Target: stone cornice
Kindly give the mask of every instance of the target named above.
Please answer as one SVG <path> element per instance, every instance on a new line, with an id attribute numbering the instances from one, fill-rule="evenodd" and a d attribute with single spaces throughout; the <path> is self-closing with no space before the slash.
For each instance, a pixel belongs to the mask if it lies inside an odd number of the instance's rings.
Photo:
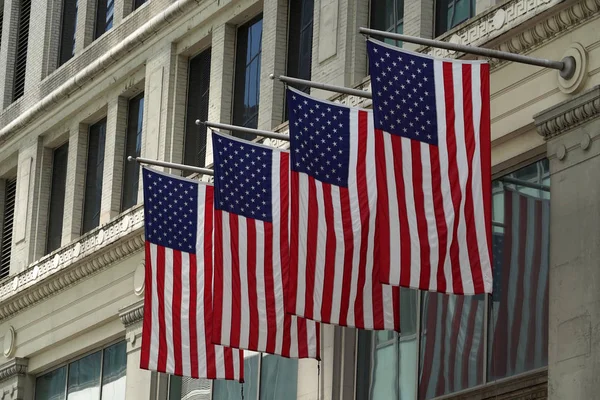
<path id="1" fill-rule="evenodd" d="M 79 240 L 64 247 L 32 264 L 24 271 L 0 282 L 0 321 L 4 320 L 32 305 L 100 271 L 107 266 L 122 259 L 143 248 L 144 243 L 143 228 L 143 206 L 137 206 L 109 223 L 83 236 Z"/>
<path id="2" fill-rule="evenodd" d="M 1 366 L 0 367 L 0 382 L 4 381 L 11 378 L 15 376 L 22 376 L 26 374 L 28 370 L 28 360 L 21 358 L 15 358 Z"/>
<path id="3" fill-rule="evenodd" d="M 127 327 L 142 321 L 144 308 L 143 304 L 143 300 L 129 306 L 119 310 L 119 315 L 122 322 L 125 327 Z"/>
<path id="4" fill-rule="evenodd" d="M 600 117 L 600 87 L 599 85 L 575 97 L 562 102 L 541 113 L 534 115 L 534 120 L 539 134 L 543 136 L 546 140 L 568 131 L 580 125 Z"/>

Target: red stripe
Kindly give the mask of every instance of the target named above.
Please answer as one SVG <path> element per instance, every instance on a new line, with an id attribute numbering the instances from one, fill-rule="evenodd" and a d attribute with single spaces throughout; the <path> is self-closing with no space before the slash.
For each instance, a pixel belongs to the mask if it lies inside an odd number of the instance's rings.
<path id="1" fill-rule="evenodd" d="M 523 316 L 522 312 L 524 304 L 525 280 L 524 278 L 526 266 L 526 261 L 528 225 L 528 199 L 524 196 L 519 196 L 519 200 L 520 212 L 519 217 L 520 227 L 519 237 L 518 272 L 517 287 L 514 305 L 511 338 L 511 359 L 511 370 L 514 374 L 518 365 L 517 360 L 519 344 L 521 340 L 526 338 L 521 338 L 521 331 Z"/>
<path id="2" fill-rule="evenodd" d="M 244 355 L 243 351 L 238 351 L 237 354 L 238 354 L 239 374 L 239 380 L 242 382 L 244 382 Z M 233 376 L 229 379 L 238 379 L 237 377 Z"/>
<path id="3" fill-rule="evenodd" d="M 247 243 L 246 247 L 247 253 L 247 266 L 241 266 L 241 268 L 246 268 L 247 283 L 243 284 L 247 286 L 248 294 L 249 324 L 249 335 L 248 348 L 253 349 L 258 349 L 258 333 L 260 323 L 258 313 L 257 277 L 256 274 L 257 268 L 256 239 L 256 223 L 254 219 L 248 218 L 244 218 L 247 224 Z"/>
<path id="4" fill-rule="evenodd" d="M 486 229 L 489 259 L 492 260 L 492 209 L 491 168 L 491 131 L 490 108 L 490 79 L 489 64 L 482 64 L 480 67 L 481 101 L 482 104 L 480 126 L 480 142 L 481 170 L 484 210 L 484 218 Z"/>
<path id="5" fill-rule="evenodd" d="M 321 359 L 320 355 L 321 353 L 320 349 L 321 351 L 320 332 L 321 334 L 320 328 L 320 324 L 315 322 L 316 347 L 316 359 L 320 361 Z"/>
<path id="6" fill-rule="evenodd" d="M 358 277 L 356 297 L 354 304 L 354 326 L 361 328 L 365 326 L 364 322 L 365 308 L 364 292 L 367 281 L 366 275 L 367 271 L 367 256 L 370 220 L 370 214 L 366 170 L 367 138 L 368 125 L 367 112 L 363 111 L 358 111 L 358 120 L 357 159 L 356 182 L 358 195 L 361 231 L 360 242 L 358 270 Z M 371 286 L 372 298 L 367 300 L 372 309 L 365 311 L 373 314 L 373 322 L 380 321 L 379 325 L 375 326 L 374 329 L 384 329 L 383 304 L 382 288 L 378 280 L 372 281 L 373 275 L 368 280 Z"/>
<path id="7" fill-rule="evenodd" d="M 247 306 L 242 304 L 241 297 L 241 285 L 239 253 L 241 246 L 239 234 L 239 226 L 238 215 L 232 213 L 228 213 L 229 219 L 230 238 L 231 242 L 230 250 L 231 254 L 232 294 L 231 301 L 232 311 L 230 338 L 230 346 L 236 348 L 240 346 L 241 326 L 241 308 Z M 230 310 L 223 310 L 223 312 L 227 312 Z"/>
<path id="8" fill-rule="evenodd" d="M 423 187 L 423 170 L 421 148 L 421 142 L 417 140 L 411 140 L 412 166 L 412 174 L 413 194 L 415 207 L 415 211 L 417 223 L 417 232 L 419 241 L 420 255 L 420 266 L 419 288 L 425 290 L 430 289 L 430 262 L 430 247 L 428 233 L 428 222 L 426 217 L 425 204 L 425 199 Z"/>
<path id="9" fill-rule="evenodd" d="M 333 295 L 336 266 L 336 259 L 335 261 L 336 249 L 335 220 L 333 211 L 332 188 L 330 184 L 324 183 L 322 185 L 324 205 L 324 221 L 326 225 L 326 235 L 325 258 L 323 282 L 322 302 L 321 307 L 321 321 L 327 323 L 331 322 L 331 314 L 333 302 Z"/>
<path id="10" fill-rule="evenodd" d="M 434 354 L 436 339 L 436 330 L 438 326 L 437 320 L 438 310 L 438 299 L 439 295 L 435 293 L 426 293 L 423 299 L 427 299 L 427 305 L 423 314 L 426 319 L 426 330 L 422 335 L 425 339 L 425 345 L 424 356 L 422 361 L 421 376 L 419 384 L 419 398 L 429 398 L 428 393 L 428 389 L 433 370 Z M 441 324 L 439 329 L 443 329 Z"/>
<path id="11" fill-rule="evenodd" d="M 467 319 L 467 325 L 465 333 L 464 346 L 462 350 L 461 371 L 462 378 L 461 387 L 454 389 L 457 390 L 464 389 L 469 387 L 469 372 L 474 370 L 472 369 L 470 363 L 470 358 L 476 329 L 480 331 L 480 342 L 484 341 L 483 332 L 483 324 L 475 326 L 476 319 L 478 312 L 480 303 L 483 303 L 483 300 L 479 300 L 471 296 L 467 301 L 469 308 Z M 479 342 L 478 345 L 477 360 L 476 364 L 477 368 L 480 368 L 480 360 L 483 360 L 483 355 L 479 351 Z M 480 370 L 476 368 L 477 379 L 479 379 Z M 481 381 L 477 380 L 477 384 L 483 383 Z"/>
<path id="12" fill-rule="evenodd" d="M 403 138 L 396 135 L 391 135 L 393 159 L 393 169 L 395 177 L 396 193 L 390 193 L 389 196 L 396 196 L 398 203 L 398 210 L 400 230 L 400 244 L 396 243 L 391 243 L 392 247 L 400 245 L 400 261 L 399 265 L 395 264 L 392 268 L 400 268 L 400 286 L 410 287 L 411 273 L 411 233 L 408 224 L 408 214 L 407 212 L 405 187 L 403 174 L 402 155 Z"/>
<path id="13" fill-rule="evenodd" d="M 215 347 L 212 343 L 213 305 L 212 303 L 213 293 L 213 260 L 212 256 L 213 246 L 213 219 L 214 207 L 213 203 L 214 191 L 213 187 L 206 186 L 205 212 L 204 219 L 202 222 L 204 231 L 204 245 L 203 282 L 200 283 L 204 285 L 204 319 L 206 363 L 207 378 L 216 377 L 216 362 Z M 196 303 L 196 296 L 192 296 L 193 304 L 190 305 L 190 325 L 192 333 L 192 349 L 198 348 L 195 316 L 196 312 L 195 301 Z M 196 370 L 197 375 L 199 370 L 197 353 L 193 358 L 192 371 Z M 196 268 L 194 268 L 192 286 L 193 288 L 197 287 L 195 272 Z M 220 284 L 221 292 L 220 300 L 222 301 L 222 287 Z M 222 311 L 216 313 L 221 318 Z M 196 266 L 196 260 L 194 255 L 194 266 Z M 222 310 L 222 304 L 220 304 L 218 309 Z M 222 282 L 222 273 L 221 275 L 220 282 Z"/>
<path id="14" fill-rule="evenodd" d="M 173 290 L 172 307 L 171 311 L 172 315 L 172 329 L 174 353 L 174 375 L 182 375 L 182 340 L 181 319 L 182 287 L 182 256 L 181 252 L 177 250 L 173 250 Z"/>
<path id="15" fill-rule="evenodd" d="M 165 309 L 165 295 L 164 291 L 165 285 L 165 249 L 161 246 L 156 246 L 157 252 L 157 288 L 161 288 L 163 290 L 158 290 L 158 313 L 159 335 L 159 347 L 157 371 L 160 372 L 166 372 L 167 356 L 167 343 L 166 332 Z"/>
<path id="16" fill-rule="evenodd" d="M 310 243 L 315 242 L 318 234 L 318 225 L 319 221 L 318 208 L 316 193 L 316 184 L 314 178 L 308 176 L 308 215 L 307 243 L 304 244 L 307 250 L 306 265 L 306 291 L 304 295 L 305 299 L 305 304 L 303 316 L 310 319 L 314 317 L 314 300 L 315 290 L 316 268 L 316 245 Z"/>
<path id="17" fill-rule="evenodd" d="M 401 330 L 400 315 L 400 287 L 396 286 L 392 286 L 391 288 L 392 292 L 393 306 L 394 324 L 394 330 L 398 332 L 402 331 Z"/>
<path id="18" fill-rule="evenodd" d="M 465 300 L 464 296 L 456 296 L 456 302 L 453 308 L 453 315 L 451 324 L 450 347 L 448 356 L 449 360 L 448 364 L 449 368 L 448 372 L 449 378 L 449 386 L 448 391 L 451 392 L 455 391 L 455 376 L 458 371 L 456 360 L 456 355 L 458 348 L 458 337 L 461 330 L 461 326 L 463 310 Z M 473 332 L 468 330 L 464 333 L 471 336 Z M 466 348 L 461 349 L 461 351 L 465 353 Z M 444 351 L 440 355 L 445 356 Z"/>
<path id="19" fill-rule="evenodd" d="M 145 369 L 149 369 L 149 362 L 151 347 L 151 338 L 152 322 L 152 314 L 153 304 L 152 300 L 153 292 L 152 271 L 154 267 L 151 261 L 150 243 L 146 241 L 145 244 L 145 257 L 146 261 L 145 266 L 145 281 L 144 285 L 145 289 L 144 302 L 144 311 L 142 337 L 142 344 L 140 362 L 140 368 Z"/>
<path id="20" fill-rule="evenodd" d="M 375 158 L 377 191 L 377 211 L 375 224 L 376 228 L 375 233 L 377 250 L 374 254 L 379 255 L 379 281 L 385 283 L 390 283 L 390 257 L 391 253 L 390 246 L 390 226 L 388 192 L 388 188 L 386 176 L 388 171 L 387 162 L 385 158 L 385 147 L 383 136 L 388 134 L 380 130 L 375 130 L 374 134 L 375 140 Z"/>
<path id="21" fill-rule="evenodd" d="M 438 295 L 442 297 L 442 316 L 441 320 L 442 322 L 439 327 L 442 329 L 441 336 L 441 350 L 439 354 L 441 362 L 440 363 L 440 368 L 438 372 L 438 376 L 435 395 L 438 396 L 443 395 L 446 391 L 445 384 L 445 380 L 446 374 L 445 367 L 444 358 L 446 354 L 446 345 L 451 343 L 447 343 L 446 332 L 445 326 L 446 327 L 448 323 L 447 319 L 448 303 L 449 295 Z"/>
<path id="22" fill-rule="evenodd" d="M 448 62 L 443 62 L 443 78 L 445 95 L 446 113 L 446 134 L 448 158 L 449 166 L 448 164 L 449 181 L 452 195 L 451 195 L 454 208 L 453 223 L 453 239 L 450 248 L 450 256 L 453 284 L 452 293 L 459 294 L 464 294 L 460 266 L 459 244 L 458 229 L 460 217 L 460 207 L 462 196 L 458 172 L 457 149 L 455 126 L 454 84 L 453 79 L 452 64 Z"/>
<path id="23" fill-rule="evenodd" d="M 224 363 L 225 375 L 225 379 L 235 379 L 235 373 L 234 362 L 235 350 L 229 347 L 224 347 Z M 239 351 L 240 355 L 242 354 L 242 351 Z M 243 383 L 243 378 L 241 380 Z M 243 361 L 242 363 L 241 365 L 243 365 Z"/>
<path id="24" fill-rule="evenodd" d="M 447 254 L 448 228 L 446 224 L 446 219 L 444 211 L 444 199 L 441 190 L 441 172 L 439 156 L 439 146 L 429 146 L 430 154 L 430 159 L 432 182 L 433 206 L 435 215 L 438 244 L 438 259 L 436 281 L 436 285 L 437 291 L 443 293 L 447 292 L 447 284 L 444 272 L 444 265 Z"/>
<path id="25" fill-rule="evenodd" d="M 298 285 L 297 282 L 298 278 L 299 258 L 298 250 L 299 244 L 299 201 L 300 197 L 299 184 L 299 176 L 297 172 L 291 170 L 290 189 L 291 193 L 290 198 L 290 255 L 288 289 L 286 296 L 286 311 L 291 314 L 295 314 L 299 310 L 296 310 Z"/>
<path id="26" fill-rule="evenodd" d="M 308 321 L 304 318 L 294 317 L 288 316 L 289 319 L 294 318 L 296 319 L 296 324 L 298 343 L 298 358 L 306 358 L 310 356 L 309 347 L 308 334 L 307 325 Z M 288 349 L 287 354 L 288 358 L 290 353 Z"/>
<path id="27" fill-rule="evenodd" d="M 528 240 L 532 240 L 534 247 L 531 268 L 532 268 L 529 280 L 526 281 L 529 283 L 528 297 L 529 307 L 529 321 L 525 323 L 528 325 L 527 334 L 527 342 L 526 351 L 525 370 L 530 370 L 536 367 L 535 362 L 537 328 L 538 326 L 536 318 L 543 307 L 538 307 L 538 299 L 539 283 L 541 271 L 542 241 L 543 234 L 542 229 L 542 220 L 543 216 L 542 209 L 542 201 L 537 199 L 534 203 L 535 207 L 534 211 L 535 215 L 533 236 L 529 235 Z"/>
<path id="28" fill-rule="evenodd" d="M 473 102 L 471 64 L 462 64 L 463 103 L 463 109 L 465 133 L 465 142 L 467 159 L 466 163 L 469 172 L 465 192 L 465 201 L 464 217 L 466 224 L 466 234 L 467 240 L 466 245 L 469 256 L 469 261 L 475 294 L 485 292 L 482 273 L 482 261 L 479 254 L 478 234 L 475 223 L 475 214 L 473 200 L 473 173 L 475 149 L 475 133 L 473 123 Z"/>
<path id="29" fill-rule="evenodd" d="M 274 353 L 276 348 L 277 326 L 277 321 L 278 315 L 274 282 L 273 248 L 273 224 L 268 222 L 264 222 L 265 242 L 265 273 L 264 271 L 265 280 L 264 284 L 265 286 L 267 321 L 267 336 L 266 353 Z"/>
<path id="30" fill-rule="evenodd" d="M 289 176 L 290 171 L 289 166 L 289 154 L 281 151 L 280 156 L 280 180 L 279 184 L 280 192 L 280 211 L 281 215 L 280 220 L 280 243 L 279 247 L 281 275 L 284 294 L 283 299 L 284 305 L 288 298 L 290 275 L 290 259 L 289 236 L 289 212 L 290 206 L 289 193 L 290 191 Z"/>
<path id="31" fill-rule="evenodd" d="M 340 202 L 341 214 L 344 238 L 344 254 L 343 267 L 342 286 L 339 324 L 343 326 L 348 326 L 348 321 L 347 319 L 350 308 L 350 295 L 352 280 L 354 242 L 351 211 L 348 189 L 346 188 L 340 187 Z"/>
<path id="32" fill-rule="evenodd" d="M 222 330 L 223 306 L 223 297 L 224 291 L 223 284 L 224 280 L 223 261 L 223 211 L 214 208 L 214 267 L 213 292 L 212 327 L 212 340 L 207 340 L 207 348 L 209 347 L 209 343 L 213 342 L 217 343 L 221 342 Z M 205 271 L 210 272 L 207 266 L 205 266 Z M 207 339 L 210 338 L 207 330 Z M 206 295 L 205 297 L 205 307 L 206 305 Z M 206 241 L 205 243 L 205 252 L 206 250 Z"/>

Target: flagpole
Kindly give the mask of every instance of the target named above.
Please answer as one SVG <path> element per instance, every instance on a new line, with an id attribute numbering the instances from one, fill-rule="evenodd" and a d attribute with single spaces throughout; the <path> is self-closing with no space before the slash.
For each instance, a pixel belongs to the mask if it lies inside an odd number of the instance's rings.
<path id="1" fill-rule="evenodd" d="M 140 164 L 145 164 L 164 167 L 169 168 L 198 173 L 206 175 L 214 176 L 214 171 L 210 169 L 192 166 L 181 164 L 155 160 L 139 157 L 135 157 L 129 156 L 126 161 L 132 162 L 136 162 Z"/>
<path id="2" fill-rule="evenodd" d="M 513 184 L 519 186 L 527 187 L 530 188 L 549 192 L 551 188 L 547 185 L 531 182 L 521 180 L 509 177 L 502 177 L 499 181 L 509 184 Z"/>
<path id="3" fill-rule="evenodd" d="M 256 129 L 221 123 L 205 121 L 196 120 L 196 125 L 203 125 L 210 128 L 215 128 L 246 133 L 273 139 L 279 140 L 290 141 L 289 135 L 270 131 Z"/>
<path id="4" fill-rule="evenodd" d="M 377 36 L 411 43 L 439 48 L 487 57 L 499 59 L 554 69 L 559 71 L 562 78 L 567 80 L 574 76 L 576 68 L 576 63 L 574 58 L 570 56 L 564 58 L 560 61 L 549 60 L 486 48 L 465 45 L 436 40 L 422 38 L 406 35 L 360 27 L 358 32 L 370 36 Z"/>
<path id="5" fill-rule="evenodd" d="M 364 98 L 371 99 L 372 97 L 372 93 L 363 90 L 344 87 L 342 86 L 333 85 L 296 78 L 290 77 L 283 75 L 281 75 L 276 78 L 285 83 L 293 85 L 301 85 L 323 90 L 345 94 Z M 275 79 L 274 74 L 270 74 L 270 79 Z"/>

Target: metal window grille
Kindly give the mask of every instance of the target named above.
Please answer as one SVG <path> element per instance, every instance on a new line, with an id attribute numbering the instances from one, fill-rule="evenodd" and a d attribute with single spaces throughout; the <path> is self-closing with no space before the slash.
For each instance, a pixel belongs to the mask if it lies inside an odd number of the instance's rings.
<path id="1" fill-rule="evenodd" d="M 7 180 L 5 184 L 5 198 L 2 231 L 0 246 L 0 279 L 8 276 L 10 272 L 10 267 L 12 244 L 12 238 L 14 215 L 16 192 L 16 179 Z"/>
<path id="2" fill-rule="evenodd" d="M 18 30 L 16 55 L 15 60 L 15 70 L 13 96 L 13 101 L 15 101 L 24 95 L 27 60 L 28 39 L 31 8 L 31 0 L 21 0 L 20 7 Z"/>

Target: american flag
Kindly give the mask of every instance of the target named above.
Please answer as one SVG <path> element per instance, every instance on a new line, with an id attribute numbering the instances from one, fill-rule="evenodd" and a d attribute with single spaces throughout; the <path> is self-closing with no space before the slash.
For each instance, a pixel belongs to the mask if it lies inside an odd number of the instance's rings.
<path id="1" fill-rule="evenodd" d="M 375 129 L 375 152 L 378 192 L 378 233 L 380 240 L 381 282 L 389 284 L 440 292 L 460 294 L 490 293 L 492 289 L 491 250 L 491 162 L 489 65 L 479 61 L 440 60 L 369 40 L 368 47 Z"/>
<path id="2" fill-rule="evenodd" d="M 475 296 L 448 295 L 437 293 L 426 293 L 423 299 L 423 314 L 421 352 L 422 367 L 420 371 L 419 384 L 419 398 L 428 399 L 475 386 L 483 382 L 483 365 L 486 359 L 484 348 L 484 318 L 485 302 L 483 294 Z"/>
<path id="3" fill-rule="evenodd" d="M 222 135 L 213 132 L 215 179 L 215 296 L 213 342 L 233 347 L 275 354 L 295 358 L 320 358 L 320 327 L 318 323 L 294 316 L 285 313 L 284 294 L 287 283 L 287 276 L 282 269 L 289 264 L 288 219 L 289 213 L 289 153 Z"/>
<path id="4" fill-rule="evenodd" d="M 491 315 L 492 325 L 492 362 L 489 375 L 495 379 L 513 375 L 547 365 L 548 329 L 548 279 L 550 200 L 526 194 L 504 187 L 504 221 L 503 233 L 493 234 L 499 241 L 498 250 L 502 251 L 502 256 L 498 272 L 498 293 L 494 292 Z"/>
<path id="5" fill-rule="evenodd" d="M 243 356 L 242 351 L 212 344 L 212 273 L 213 187 L 191 180 L 162 173 L 143 168 L 145 231 L 145 288 L 141 359 L 140 368 L 166 373 L 197 378 L 243 380 Z"/>
<path id="6" fill-rule="evenodd" d="M 380 284 L 378 264 L 374 258 L 377 246 L 374 230 L 376 215 L 376 190 L 372 111 L 348 107 L 312 98 L 296 90 L 288 90 L 291 149 L 291 255 L 288 312 L 323 322 L 365 329 L 400 329 L 399 300 L 399 288 Z"/>

